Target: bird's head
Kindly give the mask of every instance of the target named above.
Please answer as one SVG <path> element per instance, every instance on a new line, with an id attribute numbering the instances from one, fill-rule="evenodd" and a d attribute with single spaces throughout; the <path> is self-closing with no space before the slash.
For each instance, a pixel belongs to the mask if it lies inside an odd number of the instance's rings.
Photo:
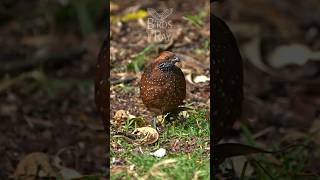
<path id="1" fill-rule="evenodd" d="M 169 70 L 174 67 L 175 67 L 175 63 L 180 62 L 181 58 L 175 54 L 169 51 L 164 51 L 164 53 L 163 51 L 157 59 L 156 57 L 156 61 L 158 65 L 158 68 L 163 71 L 165 71 Z"/>

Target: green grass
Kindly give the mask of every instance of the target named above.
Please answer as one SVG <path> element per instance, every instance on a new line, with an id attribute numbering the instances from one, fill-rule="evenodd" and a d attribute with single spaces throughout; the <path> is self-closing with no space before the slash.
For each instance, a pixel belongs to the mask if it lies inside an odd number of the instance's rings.
<path id="1" fill-rule="evenodd" d="M 205 119 L 206 110 L 202 109 L 198 109 L 188 112 L 189 117 L 187 117 L 185 121 L 181 120 L 175 120 L 171 122 L 165 122 L 165 126 L 161 127 L 159 140 L 154 145 L 141 145 L 140 147 L 143 153 L 139 152 L 139 146 L 137 145 L 129 144 L 127 140 L 123 138 L 111 138 L 111 144 L 118 144 L 122 150 L 118 151 L 111 148 L 111 162 L 113 158 L 126 162 L 121 166 L 128 170 L 111 173 L 111 179 L 136 179 L 140 178 L 153 179 L 192 179 L 197 177 L 199 179 L 209 179 L 209 162 L 210 156 L 208 147 L 210 142 L 209 131 L 209 125 L 208 120 Z M 166 149 L 166 156 L 159 158 L 149 154 L 160 148 Z M 157 164 L 172 159 L 176 162 L 162 165 L 156 168 Z M 125 125 L 128 130 L 128 122 Z M 116 166 L 112 165 L 111 169 Z"/>
<path id="2" fill-rule="evenodd" d="M 310 150 L 306 147 L 311 145 L 311 135 L 307 133 L 306 134 L 305 138 L 299 140 L 298 145 L 284 151 L 280 153 L 271 154 L 258 154 L 253 156 L 247 157 L 247 159 L 253 168 L 254 172 L 250 177 L 243 177 L 243 179 L 250 179 L 271 180 L 269 179 L 283 180 L 292 179 L 301 180 L 305 179 L 312 180 L 320 179 L 320 177 L 307 171 L 307 165 L 310 158 Z M 243 134 L 246 140 L 246 144 L 258 147 L 259 146 L 257 142 L 253 137 L 251 132 L 247 126 L 241 125 L 242 134 Z M 279 141 L 269 145 L 268 149 L 272 151 L 278 151 L 284 148 L 281 144 L 281 137 Z M 221 166 L 229 166 L 227 161 Z M 291 142 L 291 144 L 295 143 L 296 142 Z M 277 163 L 274 163 L 276 159 Z"/>
<path id="3" fill-rule="evenodd" d="M 118 89 L 124 93 L 129 93 L 137 90 L 137 88 L 133 86 L 129 85 L 131 84 L 120 83 L 120 84 L 113 85 L 114 88 L 120 88 Z"/>
<path id="4" fill-rule="evenodd" d="M 204 19 L 208 14 L 204 9 L 202 12 L 201 10 L 198 14 L 192 15 L 188 14 L 190 15 L 183 16 L 183 19 L 189 22 L 189 23 L 194 25 L 198 27 L 202 27 L 205 23 L 204 24 Z"/>
<path id="5" fill-rule="evenodd" d="M 147 56 L 146 55 L 147 53 L 153 50 L 154 46 L 154 44 L 151 44 L 149 45 L 140 52 L 133 58 L 132 62 L 131 62 L 127 65 L 127 69 L 129 70 L 133 70 L 138 73 L 139 72 L 141 71 L 143 65 L 146 60 Z"/>

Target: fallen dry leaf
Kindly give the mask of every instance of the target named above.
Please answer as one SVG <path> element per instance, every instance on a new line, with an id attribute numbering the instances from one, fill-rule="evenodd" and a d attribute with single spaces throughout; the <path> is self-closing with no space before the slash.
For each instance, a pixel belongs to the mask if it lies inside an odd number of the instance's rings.
<path id="1" fill-rule="evenodd" d="M 57 173 L 56 172 L 53 168 L 50 163 L 49 157 L 45 154 L 41 152 L 35 152 L 30 154 L 29 154 L 22 159 L 19 163 L 12 177 L 15 179 L 34 180 L 39 178 L 40 177 L 57 177 Z"/>
<path id="2" fill-rule="evenodd" d="M 116 124 L 121 124 L 125 122 L 129 116 L 129 113 L 127 111 L 123 110 L 118 110 L 115 114 L 113 118 L 114 119 Z"/>
<path id="3" fill-rule="evenodd" d="M 110 12 L 112 12 L 116 11 L 120 9 L 119 5 L 113 2 L 110 2 L 109 7 L 110 5 L 109 9 L 110 7 Z"/>
<path id="4" fill-rule="evenodd" d="M 5 79 L 0 81 L 0 93 L 6 90 L 12 86 L 18 84 L 20 82 L 24 81 L 28 79 L 40 80 L 44 79 L 44 75 L 43 72 L 35 70 L 33 71 L 22 73 L 16 77 L 9 79 Z"/>
<path id="5" fill-rule="evenodd" d="M 132 133 L 137 133 L 138 136 L 142 138 L 135 139 L 135 143 L 142 144 L 152 144 L 156 142 L 159 138 L 159 134 L 156 129 L 149 127 L 141 127 L 143 128 L 138 128 Z"/>
<path id="6" fill-rule="evenodd" d="M 248 177 L 252 176 L 253 172 L 254 174 L 254 170 L 253 168 L 249 162 L 246 161 L 248 161 L 246 157 L 240 156 L 236 156 L 238 157 L 234 157 L 233 156 L 232 161 L 234 165 L 234 169 L 237 175 L 240 177 L 243 171 L 246 171 L 243 173 L 245 173 L 244 175 Z M 246 162 L 247 164 L 245 168 L 245 166 Z"/>
<path id="7" fill-rule="evenodd" d="M 320 60 L 320 53 L 318 52 L 314 52 L 307 47 L 307 46 L 300 44 L 292 44 L 290 45 L 278 46 L 270 56 L 268 60 L 271 66 L 276 68 L 280 68 L 285 66 L 287 65 L 294 64 L 302 66 L 303 65 L 309 60 Z"/>
<path id="8" fill-rule="evenodd" d="M 125 166 L 111 166 L 110 171 L 111 169 L 111 174 L 122 173 L 123 172 L 127 172 L 127 167 Z"/>
<path id="9" fill-rule="evenodd" d="M 64 180 L 69 180 L 83 177 L 79 172 L 73 169 L 69 168 L 66 167 L 61 164 L 63 164 L 61 158 L 60 160 L 59 154 L 63 152 L 66 149 L 61 149 L 63 150 L 60 150 L 54 158 L 53 163 L 54 167 L 55 167 L 59 170 L 59 174 L 63 179 Z"/>
<path id="10" fill-rule="evenodd" d="M 261 44 L 261 39 L 260 37 L 256 37 L 247 43 L 242 47 L 242 51 L 244 55 L 248 60 L 250 62 L 256 67 L 260 70 L 267 73 L 272 75 L 276 75 L 278 73 L 274 71 L 274 70 L 270 68 L 264 63 L 262 59 Z"/>
<path id="11" fill-rule="evenodd" d="M 59 173 L 62 177 L 65 180 L 70 180 L 78 178 L 81 178 L 85 176 L 82 175 L 77 171 L 73 169 L 65 167 L 60 167 L 60 169 Z"/>

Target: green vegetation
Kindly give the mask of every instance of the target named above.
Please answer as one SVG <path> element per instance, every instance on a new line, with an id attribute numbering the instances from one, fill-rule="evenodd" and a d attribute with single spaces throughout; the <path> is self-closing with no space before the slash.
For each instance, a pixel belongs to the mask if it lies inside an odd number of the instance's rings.
<path id="1" fill-rule="evenodd" d="M 185 119 L 177 119 L 171 122 L 165 122 L 165 127 L 159 131 L 160 136 L 157 142 L 152 145 L 142 145 L 140 146 L 131 144 L 124 138 L 112 137 L 111 140 L 111 164 L 111 179 L 131 179 L 135 178 L 148 179 L 190 179 L 194 178 L 203 179 L 209 179 L 209 162 L 210 154 L 208 149 L 210 140 L 209 131 L 209 124 L 207 119 L 205 119 L 206 110 L 202 109 L 198 109 L 188 112 L 189 117 L 185 117 Z M 166 149 L 166 156 L 159 158 L 149 154 L 160 148 Z M 114 159 L 124 163 L 121 165 L 116 165 L 112 163 Z M 125 123 L 127 131 L 129 123 L 126 123 Z M 130 123 L 134 128 L 135 123 Z"/>
<path id="2" fill-rule="evenodd" d="M 127 68 L 130 70 L 135 70 L 135 72 L 140 72 L 144 63 L 146 59 L 146 54 L 152 50 L 153 50 L 154 46 L 154 44 L 151 44 L 149 45 L 140 52 L 133 58 L 132 62 L 127 65 Z"/>
<path id="3" fill-rule="evenodd" d="M 250 164 L 251 168 L 252 174 L 244 176 L 240 179 L 257 179 L 266 180 L 275 179 L 280 180 L 295 179 L 306 179 L 311 180 L 316 179 L 320 179 L 320 177 L 315 174 L 306 172 L 305 171 L 309 158 L 311 149 L 306 147 L 310 147 L 312 135 L 306 133 L 305 137 L 301 138 L 298 142 L 293 141 L 289 143 L 291 144 L 295 143 L 297 145 L 282 151 L 278 153 L 270 154 L 259 154 L 247 157 L 246 160 Z M 241 126 L 242 132 L 246 140 L 246 144 L 254 146 L 259 147 L 258 142 L 254 138 L 248 127 L 242 124 Z M 270 145 L 272 151 L 278 151 L 283 149 L 282 141 L 281 140 Z M 231 162 L 226 161 L 221 167 L 230 167 Z M 243 174 L 245 170 L 248 171 L 248 164 L 246 168 L 244 164 L 242 171 Z M 234 160 L 233 164 L 236 163 Z"/>
<path id="4" fill-rule="evenodd" d="M 75 23 L 77 23 L 76 25 L 80 26 L 79 31 L 80 29 L 82 36 L 86 36 L 91 33 L 95 32 L 95 27 L 101 23 L 94 19 L 100 15 L 103 10 L 105 6 L 105 1 L 101 0 L 94 1 L 86 0 L 73 0 L 71 1 L 65 5 L 60 6 L 55 8 L 54 11 L 53 16 L 56 23 L 61 26 L 66 27 L 71 27 L 75 26 Z"/>
<path id="5" fill-rule="evenodd" d="M 183 16 L 183 19 L 187 20 L 188 22 L 197 26 L 197 27 L 201 27 L 205 24 L 204 21 L 204 17 L 206 17 L 208 13 L 205 11 L 200 11 L 198 14 L 194 15 L 189 15 Z"/>

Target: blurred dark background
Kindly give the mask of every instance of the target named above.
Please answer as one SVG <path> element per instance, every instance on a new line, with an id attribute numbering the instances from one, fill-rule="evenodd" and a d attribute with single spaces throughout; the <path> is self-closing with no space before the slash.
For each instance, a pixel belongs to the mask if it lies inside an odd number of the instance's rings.
<path id="1" fill-rule="evenodd" d="M 106 137 L 103 131 L 102 122 L 94 104 L 94 96 L 93 81 L 95 73 L 94 69 L 98 53 L 106 31 L 107 8 L 109 8 L 105 0 L 31 0 L 27 1 L 21 0 L 1 0 L 0 5 L 0 115 L 1 124 L 0 129 L 0 179 L 6 179 L 12 174 L 18 175 L 23 174 L 22 169 L 28 174 L 42 173 L 43 176 L 58 173 L 63 177 L 69 176 L 75 177 L 86 174 L 104 174 L 106 169 L 104 156 L 106 151 L 104 142 Z M 43 154 L 34 152 L 43 152 Z"/>
<path id="2" fill-rule="evenodd" d="M 320 149 L 319 133 L 320 127 L 320 28 L 320 1 L 314 0 L 299 1 L 295 0 L 244 0 L 240 1 L 232 0 L 226 0 L 221 3 L 211 3 L 211 12 L 225 20 L 235 35 L 239 45 L 244 62 L 244 88 L 245 96 L 242 120 L 237 122 L 234 126 L 234 133 L 224 141 L 235 141 L 274 150 L 282 148 L 289 144 L 297 144 L 301 146 L 283 154 L 253 157 L 276 179 L 313 179 L 319 171 Z M 251 167 L 247 169 L 246 176 L 261 179 L 269 179 L 264 171 L 252 162 Z M 234 160 L 233 174 L 238 177 L 246 160 L 252 160 L 251 156 Z M 303 176 L 302 174 L 311 176 Z"/>

